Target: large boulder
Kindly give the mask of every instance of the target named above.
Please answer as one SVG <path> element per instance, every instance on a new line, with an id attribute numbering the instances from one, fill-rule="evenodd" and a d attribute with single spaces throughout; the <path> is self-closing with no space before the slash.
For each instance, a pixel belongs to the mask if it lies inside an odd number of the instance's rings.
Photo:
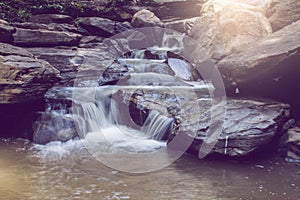
<path id="1" fill-rule="evenodd" d="M 287 102 L 291 104 L 293 117 L 299 118 L 300 98 L 299 90 L 295 87 L 300 83 L 298 76 L 300 72 L 299 65 L 300 59 L 300 20 L 290 25 L 257 42 L 250 47 L 239 53 L 228 56 L 220 61 L 218 64 L 219 69 L 223 75 L 224 81 L 227 88 L 228 94 L 239 92 L 239 95 L 248 96 L 262 96 Z"/>
<path id="2" fill-rule="evenodd" d="M 299 20 L 300 20 L 300 1 L 296 0 L 287 0 L 283 1 L 277 0 L 270 0 L 269 7 L 267 12 L 267 16 L 272 26 L 274 32 L 290 24 Z"/>
<path id="3" fill-rule="evenodd" d="M 1 68 L 0 75 L 0 86 L 1 90 L 0 93 L 1 97 L 0 102 L 2 104 L 8 104 L 25 102 L 40 99 L 42 99 L 45 92 L 52 86 L 54 82 L 58 80 L 59 76 L 59 71 L 52 67 L 48 62 L 34 58 L 30 53 L 23 49 L 19 48 L 6 44 L 0 43 L 0 64 Z"/>
<path id="4" fill-rule="evenodd" d="M 245 156 L 261 150 L 270 150 L 275 139 L 282 134 L 282 127 L 289 117 L 289 105 L 281 103 L 263 100 L 264 101 L 235 99 L 231 99 L 227 101 L 226 111 L 226 115 L 223 127 L 222 132 L 216 144 L 210 153 L 213 154 L 218 154 L 230 156 Z M 199 121 L 198 130 L 194 141 L 189 150 L 192 153 L 198 154 L 200 148 L 206 138 L 210 126 L 209 122 L 210 118 L 208 116 L 207 118 L 203 118 Z M 193 131 L 193 123 L 189 129 Z"/>
<path id="5" fill-rule="evenodd" d="M 146 9 L 143 9 L 134 14 L 134 15 L 131 22 L 132 25 L 137 28 L 144 27 L 159 26 L 163 26 L 163 24 L 157 16 L 152 12 Z"/>
<path id="6" fill-rule="evenodd" d="M 34 47 L 38 47 L 43 46 L 41 47 L 58 46 L 62 45 L 65 46 L 77 46 L 81 40 L 82 36 L 78 34 L 67 32 L 54 31 L 42 30 L 34 30 L 18 28 L 17 27 L 16 31 L 17 32 L 13 34 L 14 39 L 14 43 L 19 46 Z"/>
<path id="7" fill-rule="evenodd" d="M 258 7 L 243 3 L 239 3 L 230 1 L 211 0 L 203 5 L 201 12 L 202 16 L 197 20 L 190 32 L 190 35 L 204 47 L 206 48 L 208 53 L 213 59 L 218 60 L 225 56 L 248 47 L 251 44 L 262 38 L 267 36 L 272 33 L 272 30 L 270 24 L 267 19 Z"/>

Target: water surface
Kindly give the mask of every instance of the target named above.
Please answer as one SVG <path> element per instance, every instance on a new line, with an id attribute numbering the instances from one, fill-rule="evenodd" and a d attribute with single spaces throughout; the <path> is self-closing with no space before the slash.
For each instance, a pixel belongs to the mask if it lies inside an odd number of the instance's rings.
<path id="1" fill-rule="evenodd" d="M 20 139 L 16 140 L 0 140 L 0 199 L 125 199 L 227 199 L 299 199 L 300 185 L 300 167 L 292 163 L 287 163 L 279 156 L 272 156 L 264 161 L 248 161 L 238 162 L 221 160 L 216 158 L 212 159 L 200 160 L 190 155 L 185 155 L 167 168 L 155 172 L 137 175 L 128 174 L 106 167 L 93 158 L 78 141 L 72 141 L 65 143 L 54 143 L 50 145 L 35 145 L 28 141 Z"/>

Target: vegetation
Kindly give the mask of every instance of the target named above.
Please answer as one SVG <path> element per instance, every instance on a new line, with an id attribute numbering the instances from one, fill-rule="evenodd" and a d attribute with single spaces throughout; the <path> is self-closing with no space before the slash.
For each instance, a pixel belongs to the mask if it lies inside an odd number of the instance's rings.
<path id="1" fill-rule="evenodd" d="M 156 4 L 157 0 L 138 1 L 136 0 L 2 0 L 0 3 L 0 18 L 9 21 L 27 21 L 32 15 L 39 14 L 47 14 L 51 13 L 60 14 L 66 14 L 74 17 L 81 16 L 107 16 L 108 12 L 113 18 L 113 13 L 121 9 L 124 5 L 141 4 L 141 3 L 149 5 Z"/>

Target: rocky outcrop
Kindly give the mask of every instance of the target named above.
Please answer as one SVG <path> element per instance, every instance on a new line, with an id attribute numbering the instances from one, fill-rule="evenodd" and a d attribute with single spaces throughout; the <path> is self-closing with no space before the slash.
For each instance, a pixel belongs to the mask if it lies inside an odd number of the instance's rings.
<path id="1" fill-rule="evenodd" d="M 159 26 L 163 26 L 163 24 L 157 16 L 152 12 L 148 10 L 144 9 L 143 9 L 134 14 L 134 17 L 133 15 L 131 23 L 134 27 L 139 28 L 144 27 Z"/>
<path id="2" fill-rule="evenodd" d="M 33 30 L 17 28 L 15 33 L 13 34 L 14 42 L 15 44 L 19 46 L 32 47 L 47 47 L 63 45 L 66 46 L 77 46 L 81 40 L 82 36 L 78 34 L 66 32 L 53 31 L 43 30 Z"/>
<path id="3" fill-rule="evenodd" d="M 246 48 L 257 40 L 267 36 L 272 33 L 272 30 L 269 22 L 259 8 L 243 3 L 238 3 L 233 1 L 211 0 L 203 5 L 201 12 L 202 16 L 197 20 L 190 32 L 191 36 L 207 49 L 208 54 L 215 60 L 219 60 L 223 57 L 242 50 Z M 233 13 L 232 10 L 236 10 Z"/>
<path id="4" fill-rule="evenodd" d="M 32 138 L 32 123 L 37 117 L 36 112 L 44 109 L 44 95 L 49 88 L 57 81 L 60 80 L 59 71 L 54 68 L 46 61 L 34 58 L 32 54 L 24 49 L 7 44 L 0 43 L 0 111 L 0 118 L 1 124 L 0 137 L 15 137 Z M 14 125 L 16 121 L 17 125 Z"/>
<path id="5" fill-rule="evenodd" d="M 270 0 L 269 7 L 267 12 L 267 16 L 272 26 L 274 32 L 290 24 L 299 20 L 300 20 L 300 2 L 297 0 L 287 0 L 283 1 L 277 0 Z"/>
<path id="6" fill-rule="evenodd" d="M 42 60 L 36 59 L 28 52 L 26 50 L 11 46 L 11 45 L 1 43 L 0 54 L 0 65 L 1 69 L 0 74 L 0 78 L 1 98 L 0 103 L 3 104 L 19 103 L 24 102 L 40 99 L 42 99 L 44 94 L 53 84 L 59 77 L 59 72 L 54 68 L 47 62 Z"/>

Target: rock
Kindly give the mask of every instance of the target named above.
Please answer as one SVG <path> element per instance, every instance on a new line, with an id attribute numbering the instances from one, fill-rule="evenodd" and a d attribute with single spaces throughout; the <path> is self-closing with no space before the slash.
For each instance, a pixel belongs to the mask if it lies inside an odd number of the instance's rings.
<path id="1" fill-rule="evenodd" d="M 75 23 L 76 23 L 81 27 L 87 30 L 90 34 L 91 35 L 96 35 L 102 37 L 110 37 L 118 33 L 128 30 L 132 28 L 130 24 L 127 22 L 116 22 L 109 19 L 97 17 L 80 17 L 82 18 L 77 18 Z"/>
<path id="2" fill-rule="evenodd" d="M 267 16 L 270 22 L 274 32 L 290 24 L 299 20 L 300 20 L 300 2 L 297 0 L 287 0 L 283 1 L 277 0 L 270 0 L 269 7 L 267 12 Z"/>
<path id="3" fill-rule="evenodd" d="M 288 160 L 293 161 L 300 162 L 300 128 L 298 127 L 294 127 L 290 129 L 289 129 L 284 137 L 284 147 L 286 147 L 286 155 Z"/>
<path id="4" fill-rule="evenodd" d="M 12 55 L 7 55 L 7 51 L 4 55 L 0 53 L 0 64 L 1 68 L 0 75 L 0 86 L 1 90 L 0 95 L 1 97 L 0 104 L 7 104 L 20 103 L 42 99 L 44 94 L 59 78 L 59 72 L 54 68 L 47 62 L 42 60 L 36 59 L 23 49 L 19 48 L 6 44 L 0 43 L 1 50 L 8 49 L 8 52 L 12 52 Z"/>
<path id="5" fill-rule="evenodd" d="M 0 19 L 0 24 L 4 25 L 8 25 L 10 24 L 6 21 L 2 19 Z"/>
<path id="6" fill-rule="evenodd" d="M 226 3 L 220 0 L 211 0 L 204 4 L 202 10 L 202 15 L 196 22 L 190 32 L 190 35 L 199 42 L 202 46 L 206 48 L 208 53 L 213 59 L 218 60 L 229 54 L 242 50 L 258 40 L 271 34 L 272 30 L 270 24 L 265 16 L 254 7 L 247 4 L 236 3 L 229 1 L 225 1 Z M 231 12 L 233 8 L 235 11 Z"/>
<path id="7" fill-rule="evenodd" d="M 224 123 L 222 132 L 216 144 L 210 154 L 218 154 L 230 156 L 245 156 L 258 151 L 267 150 L 271 147 L 271 143 L 277 136 L 281 134 L 281 127 L 285 121 L 289 118 L 289 105 L 281 103 L 266 101 L 247 100 L 237 99 L 230 99 L 227 101 L 226 112 L 226 117 Z M 189 150 L 192 153 L 198 155 L 199 150 L 207 134 L 209 127 L 209 117 L 204 117 L 197 123 L 201 123 L 195 139 Z M 193 130 L 193 125 L 187 126 L 187 130 Z"/>
<path id="8" fill-rule="evenodd" d="M 15 33 L 13 35 L 15 44 L 19 46 L 34 47 L 47 47 L 64 45 L 65 46 L 77 46 L 81 40 L 82 36 L 78 34 L 66 32 L 53 31 L 43 30 L 33 30 L 17 28 Z"/>
<path id="9" fill-rule="evenodd" d="M 16 31 L 15 28 L 14 28 L 10 26 L 6 25 L 6 23 L 0 23 L 0 42 L 8 43 L 12 44 L 14 40 L 13 37 L 13 33 Z"/>
<path id="10" fill-rule="evenodd" d="M 84 48 L 94 48 L 98 46 L 99 46 L 100 43 L 103 42 L 104 38 L 103 37 L 93 36 L 84 36 L 81 40 L 79 46 L 79 47 Z"/>
<path id="11" fill-rule="evenodd" d="M 33 15 L 30 19 L 31 22 L 43 24 L 60 23 L 64 23 L 71 24 L 73 22 L 73 18 L 67 15 L 55 14 L 42 14 L 38 15 Z"/>
<path id="12" fill-rule="evenodd" d="M 169 58 L 167 61 L 168 64 L 175 74 L 175 76 L 183 80 L 192 81 L 196 81 L 201 79 L 201 77 L 197 71 L 195 70 L 193 66 L 184 60 L 179 59 L 175 58 Z"/>
<path id="13" fill-rule="evenodd" d="M 75 27 L 74 25 L 68 24 L 59 24 L 55 23 L 47 24 L 42 24 L 30 22 L 25 22 L 23 23 L 11 23 L 11 25 L 18 28 L 27 29 L 35 29 L 33 30 L 42 29 L 51 31 L 55 31 L 70 32 L 75 33 L 83 35 L 88 35 L 88 32 L 84 29 L 80 27 Z"/>
<path id="14" fill-rule="evenodd" d="M 99 84 L 100 86 L 105 85 L 114 85 L 128 72 L 128 68 L 127 67 L 122 65 L 118 62 L 115 62 L 106 68 L 99 80 Z"/>
<path id="15" fill-rule="evenodd" d="M 137 28 L 144 27 L 159 26 L 163 26 L 163 24 L 157 16 L 152 12 L 148 10 L 144 9 L 143 9 L 134 14 L 134 15 L 131 22 L 132 26 L 133 26 Z"/>
<path id="16" fill-rule="evenodd" d="M 58 84 L 67 86 L 71 86 L 73 85 L 73 81 L 76 77 L 76 73 L 78 68 L 84 61 L 84 57 L 79 55 L 78 56 L 78 52 L 76 48 L 61 47 L 58 47 L 54 48 L 27 48 L 27 50 L 33 54 L 33 55 L 39 59 L 41 59 L 45 60 L 51 64 L 54 67 L 60 71 L 61 76 L 61 80 Z"/>
<path id="17" fill-rule="evenodd" d="M 299 118 L 300 114 L 299 110 L 300 106 L 300 92 L 294 87 L 299 84 L 300 84 L 298 76 L 300 72 L 298 63 L 300 62 L 300 21 L 297 22 L 290 25 L 255 43 L 250 47 L 239 53 L 231 55 L 221 60 L 218 64 L 219 69 L 223 75 L 228 94 L 233 94 L 237 87 L 240 91 L 240 95 L 247 96 L 261 96 L 286 102 L 292 105 L 292 116 L 298 118 Z"/>
<path id="18" fill-rule="evenodd" d="M 174 21 L 174 19 L 178 20 L 179 19 L 184 19 L 188 18 L 197 17 L 199 16 L 199 10 L 200 12 L 202 5 L 208 0 L 159 0 L 160 6 L 157 6 L 151 9 L 158 17 L 164 21 L 170 21 L 170 20 Z"/>
<path id="19" fill-rule="evenodd" d="M 189 33 L 189 32 L 192 28 L 196 22 L 199 17 L 194 17 L 194 18 L 179 20 L 172 21 L 170 22 L 166 22 L 165 24 L 165 28 L 177 31 L 183 33 Z"/>

